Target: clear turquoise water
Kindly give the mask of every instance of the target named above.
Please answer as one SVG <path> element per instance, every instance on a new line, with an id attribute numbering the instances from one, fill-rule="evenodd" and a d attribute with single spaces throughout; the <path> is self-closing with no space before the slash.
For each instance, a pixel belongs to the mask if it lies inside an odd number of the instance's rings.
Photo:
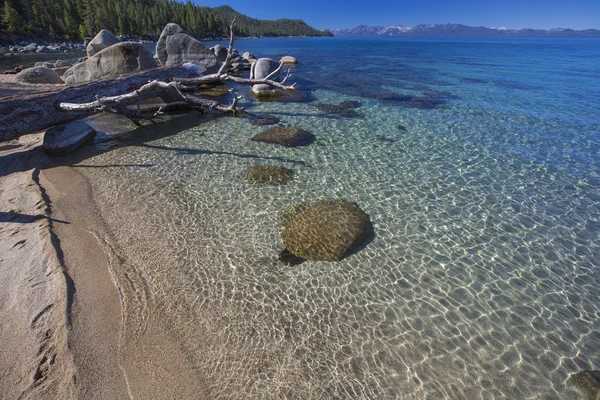
<path id="1" fill-rule="evenodd" d="M 263 56 L 290 54 L 301 60 L 293 75 L 305 95 L 300 102 L 256 102 L 246 88 L 237 88 L 249 112 L 274 114 L 286 123 L 315 133 L 319 141 L 307 148 L 282 148 L 249 140 L 261 130 L 246 119 L 194 114 L 125 134 L 107 128 L 97 139 L 99 154 L 81 163 L 105 168 L 80 168 L 88 176 L 117 251 L 123 253 L 123 270 L 136 294 L 125 305 L 141 321 L 130 321 L 125 336 L 133 344 L 148 314 L 161 315 L 188 355 L 213 398 L 526 399 L 574 399 L 565 379 L 579 370 L 600 368 L 600 40 L 472 41 L 309 38 L 237 41 L 236 47 Z M 288 267 L 277 260 L 282 247 L 280 217 L 288 205 L 323 198 L 341 198 L 356 202 L 370 215 L 377 235 L 365 248 L 339 262 L 310 262 Z M 258 163 L 287 166 L 296 172 L 296 179 L 284 186 L 259 186 L 245 181 L 245 167 Z M 338 103 L 345 100 L 360 100 L 359 117 L 348 118 L 322 112 L 313 103 Z"/>

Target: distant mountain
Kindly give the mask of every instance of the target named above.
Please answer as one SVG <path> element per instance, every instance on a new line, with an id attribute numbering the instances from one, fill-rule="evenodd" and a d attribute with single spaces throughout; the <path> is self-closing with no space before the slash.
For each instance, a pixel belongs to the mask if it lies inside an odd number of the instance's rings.
<path id="1" fill-rule="evenodd" d="M 472 27 L 459 24 L 422 24 L 411 27 L 402 25 L 382 26 L 371 27 L 363 25 L 350 29 L 333 29 L 329 31 L 336 36 L 371 36 L 394 37 L 467 37 L 490 38 L 600 38 L 600 30 L 595 29 L 579 30 L 558 28 L 547 30 L 533 29 L 525 28 L 521 29 L 476 27 Z"/>

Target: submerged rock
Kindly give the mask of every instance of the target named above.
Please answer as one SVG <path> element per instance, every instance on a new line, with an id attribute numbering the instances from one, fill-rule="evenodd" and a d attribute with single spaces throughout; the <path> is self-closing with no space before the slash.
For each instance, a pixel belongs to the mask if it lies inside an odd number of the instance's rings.
<path id="1" fill-rule="evenodd" d="M 313 104 L 314 107 L 318 109 L 327 113 L 333 114 L 337 114 L 344 117 L 363 117 L 364 115 L 354 110 L 356 108 L 360 107 L 361 103 L 357 101 L 346 101 L 336 105 L 332 104 L 320 103 Z"/>
<path id="2" fill-rule="evenodd" d="M 115 44 L 119 43 L 119 39 L 111 32 L 105 29 L 103 29 L 87 44 L 86 48 L 87 56 L 90 57 L 107 48 Z"/>
<path id="3" fill-rule="evenodd" d="M 295 127 L 289 127 L 274 127 L 266 130 L 254 136 L 251 140 L 262 142 L 277 144 L 287 147 L 291 147 L 304 146 L 313 143 L 316 139 L 315 135 L 302 129 Z"/>
<path id="4" fill-rule="evenodd" d="M 31 83 L 36 84 L 62 84 L 64 83 L 59 74 L 51 69 L 45 66 L 37 66 L 35 67 L 29 68 L 21 71 L 15 76 L 15 80 L 19 82 Z"/>
<path id="5" fill-rule="evenodd" d="M 107 48 L 90 57 L 86 61 L 76 64 L 64 73 L 65 82 L 68 84 L 91 81 L 96 79 L 121 75 L 154 68 L 158 66 L 152 54 L 142 43 L 128 42 L 121 42 Z"/>
<path id="6" fill-rule="evenodd" d="M 586 370 L 572 375 L 568 379 L 568 381 L 580 395 L 580 400 L 600 400 L 600 371 Z"/>
<path id="7" fill-rule="evenodd" d="M 198 89 L 195 93 L 201 96 L 212 97 L 221 97 L 225 96 L 229 94 L 230 87 L 224 83 L 220 82 L 215 84 L 203 84 L 199 85 Z"/>
<path id="8" fill-rule="evenodd" d="M 281 121 L 280 120 L 279 118 L 273 115 L 267 114 L 263 114 L 265 115 L 253 116 L 249 119 L 250 123 L 256 126 L 265 126 L 277 124 Z"/>
<path id="9" fill-rule="evenodd" d="M 339 106 L 344 108 L 347 109 L 352 109 L 357 108 L 362 106 L 362 104 L 360 101 L 352 100 L 348 100 L 340 103 Z"/>
<path id="10" fill-rule="evenodd" d="M 302 259 L 310 260 L 339 261 L 353 249 L 364 242 L 373 233 L 373 227 L 368 215 L 355 203 L 335 200 L 322 200 L 300 211 L 283 230 L 282 237 L 287 250 L 293 255 Z"/>
<path id="11" fill-rule="evenodd" d="M 422 109 L 429 110 L 443 107 L 452 96 L 451 94 L 444 92 L 437 92 L 434 91 L 430 92 L 426 92 L 422 95 L 418 96 L 412 95 L 406 95 L 395 93 L 385 93 L 377 94 L 374 98 L 409 108 Z"/>
<path id="12" fill-rule="evenodd" d="M 44 136 L 43 147 L 46 153 L 50 155 L 64 155 L 72 152 L 95 136 L 96 131 L 90 126 L 88 124 L 81 121 L 75 121 L 58 125 L 47 130 Z"/>
<path id="13" fill-rule="evenodd" d="M 294 179 L 294 171 L 286 167 L 280 166 L 252 165 L 247 168 L 246 176 L 248 180 L 257 183 L 274 185 L 278 185 L 286 183 Z"/>

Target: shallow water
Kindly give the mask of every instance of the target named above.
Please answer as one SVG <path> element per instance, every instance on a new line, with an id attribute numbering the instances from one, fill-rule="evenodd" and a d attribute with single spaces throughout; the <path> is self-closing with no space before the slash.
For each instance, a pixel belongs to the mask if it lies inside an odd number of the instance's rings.
<path id="1" fill-rule="evenodd" d="M 284 148 L 249 140 L 260 130 L 246 119 L 193 114 L 124 135 L 100 134 L 95 144 L 106 151 L 83 163 L 103 168 L 83 168 L 122 256 L 125 273 L 136 295 L 125 304 L 130 314 L 141 316 L 126 327 L 131 341 L 149 313 L 160 313 L 215 398 L 458 398 L 575 399 L 565 380 L 580 369 L 600 369 L 600 111 L 600 41 L 588 40 L 518 41 L 437 41 L 318 38 L 238 41 L 236 47 L 259 55 L 292 54 L 301 61 L 293 76 L 305 93 L 304 102 L 254 102 L 246 89 L 239 90 L 250 113 L 277 115 L 283 123 L 313 132 L 319 140 L 308 147 Z M 279 262 L 283 213 L 287 206 L 325 198 L 354 200 L 369 214 L 376 232 L 372 242 L 340 262 L 306 262 L 292 267 Z M 245 167 L 258 163 L 287 166 L 295 171 L 295 180 L 283 186 L 261 186 L 245 181 Z M 359 117 L 342 117 L 319 110 L 313 103 L 337 104 L 346 100 L 360 100 Z"/>

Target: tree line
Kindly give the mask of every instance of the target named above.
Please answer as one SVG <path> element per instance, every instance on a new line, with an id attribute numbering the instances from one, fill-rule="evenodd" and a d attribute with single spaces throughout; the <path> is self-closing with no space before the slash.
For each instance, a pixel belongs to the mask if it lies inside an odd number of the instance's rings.
<path id="1" fill-rule="evenodd" d="M 213 8 L 195 5 L 189 0 L 185 3 L 173 0 L 5 0 L 1 8 L 0 30 L 15 35 L 40 36 L 49 36 L 71 40 L 81 40 L 86 37 L 92 37 L 104 27 L 117 35 L 132 36 L 143 38 L 156 38 L 168 22 L 178 23 L 193 35 L 202 38 L 229 37 L 229 25 L 234 16 L 237 16 L 237 35 L 243 37 L 251 36 L 264 37 L 289 36 L 331 36 L 329 32 L 316 30 L 300 20 L 283 19 L 271 21 L 254 19 L 238 13 L 228 6 Z"/>

